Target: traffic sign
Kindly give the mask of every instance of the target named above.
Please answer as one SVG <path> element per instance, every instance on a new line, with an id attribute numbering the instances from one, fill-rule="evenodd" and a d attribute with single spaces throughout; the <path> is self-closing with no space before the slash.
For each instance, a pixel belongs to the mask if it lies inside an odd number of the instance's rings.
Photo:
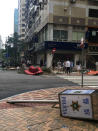
<path id="1" fill-rule="evenodd" d="M 52 50 L 52 54 L 54 54 L 56 52 L 56 48 L 53 48 Z"/>

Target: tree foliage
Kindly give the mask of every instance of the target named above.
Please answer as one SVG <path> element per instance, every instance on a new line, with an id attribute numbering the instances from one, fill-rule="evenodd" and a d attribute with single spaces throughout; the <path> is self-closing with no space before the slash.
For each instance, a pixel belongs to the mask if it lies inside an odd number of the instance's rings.
<path id="1" fill-rule="evenodd" d="M 11 63 L 9 64 L 15 66 L 19 65 L 20 61 L 20 53 L 23 49 L 23 47 L 24 43 L 18 39 L 20 38 L 18 34 L 16 33 L 15 32 L 12 36 L 8 36 L 7 40 L 6 41 L 5 49 L 6 51 L 7 63 Z"/>

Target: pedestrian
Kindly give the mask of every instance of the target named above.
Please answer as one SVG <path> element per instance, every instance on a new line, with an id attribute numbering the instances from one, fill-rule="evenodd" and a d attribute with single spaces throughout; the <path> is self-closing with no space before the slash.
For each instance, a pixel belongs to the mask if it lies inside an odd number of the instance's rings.
<path id="1" fill-rule="evenodd" d="M 70 64 L 70 72 L 74 71 L 73 70 L 74 64 L 73 66 L 73 61 L 71 61 Z"/>
<path id="2" fill-rule="evenodd" d="M 58 72 L 60 72 L 61 68 L 61 63 L 60 59 L 57 63 Z"/>
<path id="3" fill-rule="evenodd" d="M 81 64 L 78 64 L 77 67 L 78 74 L 80 75 L 81 68 Z"/>
<path id="4" fill-rule="evenodd" d="M 41 59 L 40 62 L 40 67 L 44 66 L 43 65 L 43 59 Z"/>
<path id="5" fill-rule="evenodd" d="M 27 62 L 27 66 L 28 68 L 31 64 L 31 62 L 28 58 Z"/>
<path id="6" fill-rule="evenodd" d="M 63 64 L 63 72 L 66 73 L 66 61 L 64 61 Z"/>
<path id="7" fill-rule="evenodd" d="M 70 74 L 70 64 L 71 66 L 69 59 L 67 59 L 66 64 L 66 73 L 69 74 Z"/>
<path id="8" fill-rule="evenodd" d="M 55 68 L 55 61 L 53 61 L 52 66 L 53 72 Z"/>

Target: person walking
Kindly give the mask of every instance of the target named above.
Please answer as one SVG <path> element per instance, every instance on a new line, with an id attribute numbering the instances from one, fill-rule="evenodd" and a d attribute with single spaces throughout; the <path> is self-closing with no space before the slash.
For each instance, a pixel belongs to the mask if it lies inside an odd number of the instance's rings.
<path id="1" fill-rule="evenodd" d="M 77 67 L 78 74 L 80 75 L 81 68 L 81 64 L 78 64 Z"/>
<path id="2" fill-rule="evenodd" d="M 64 61 L 63 64 L 63 72 L 66 73 L 66 61 Z"/>
<path id="3" fill-rule="evenodd" d="M 53 72 L 55 68 L 55 61 L 53 61 L 52 66 Z"/>
<path id="4" fill-rule="evenodd" d="M 62 71 L 61 70 L 61 63 L 60 59 L 57 63 L 58 72 Z"/>
<path id="5" fill-rule="evenodd" d="M 74 67 L 73 61 L 71 61 L 70 64 L 70 72 L 74 71 L 73 70 L 73 66 Z"/>
<path id="6" fill-rule="evenodd" d="M 70 67 L 71 63 L 70 63 L 69 59 L 67 59 L 66 64 L 66 73 L 69 74 L 70 74 Z"/>
<path id="7" fill-rule="evenodd" d="M 31 62 L 28 58 L 27 63 L 28 68 L 31 64 Z"/>

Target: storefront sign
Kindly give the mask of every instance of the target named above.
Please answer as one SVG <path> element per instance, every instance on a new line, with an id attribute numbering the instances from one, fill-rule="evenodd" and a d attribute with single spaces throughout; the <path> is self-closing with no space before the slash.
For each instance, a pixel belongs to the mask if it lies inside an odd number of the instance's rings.
<path id="1" fill-rule="evenodd" d="M 75 50 L 73 51 L 77 50 L 77 51 L 81 50 L 80 45 L 80 43 L 70 42 L 61 42 L 49 41 L 45 41 L 45 49 L 51 49 L 56 48 L 56 50 Z M 88 46 L 88 44 L 87 43 L 83 43 L 85 44 L 85 50 Z"/>

